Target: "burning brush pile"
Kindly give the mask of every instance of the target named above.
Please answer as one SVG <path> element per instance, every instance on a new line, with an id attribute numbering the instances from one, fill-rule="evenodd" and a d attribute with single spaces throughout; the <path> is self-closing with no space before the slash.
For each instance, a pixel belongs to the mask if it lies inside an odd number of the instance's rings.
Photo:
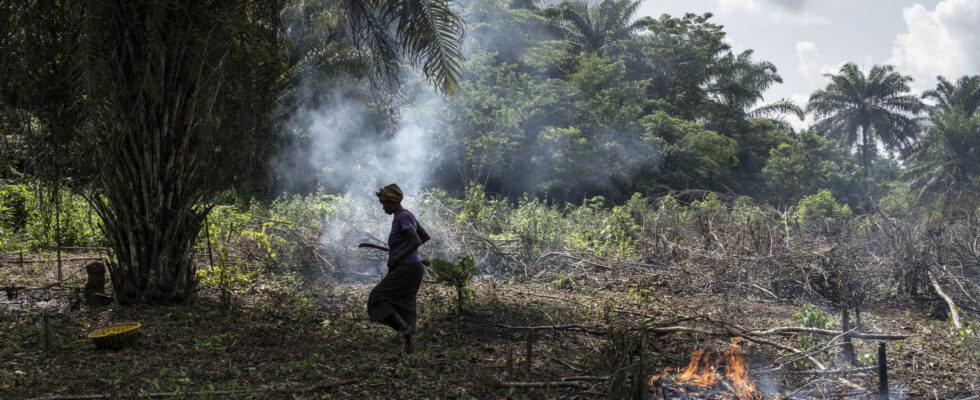
<path id="1" fill-rule="evenodd" d="M 818 400 L 845 399 L 859 399 L 860 395 L 847 393 L 843 390 L 831 388 L 827 391 L 802 395 L 795 393 L 785 394 L 771 393 L 757 388 L 758 377 L 749 370 L 750 362 L 743 353 L 737 338 L 733 338 L 729 347 L 720 351 L 704 348 L 693 353 L 689 363 L 685 368 L 669 368 L 651 377 L 648 383 L 651 391 L 651 400 L 749 400 L 807 399 Z"/>

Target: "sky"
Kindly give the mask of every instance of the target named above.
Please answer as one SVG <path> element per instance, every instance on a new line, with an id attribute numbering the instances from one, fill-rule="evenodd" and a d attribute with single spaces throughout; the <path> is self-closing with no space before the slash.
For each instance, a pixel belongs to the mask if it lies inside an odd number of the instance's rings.
<path id="1" fill-rule="evenodd" d="M 788 97 L 803 106 L 812 91 L 825 87 L 828 82 L 823 74 L 835 72 L 846 62 L 857 63 L 866 73 L 873 65 L 894 64 L 900 73 L 914 77 L 913 90 L 918 92 L 935 87 L 937 75 L 942 75 L 953 81 L 959 76 L 980 74 L 980 0 L 662 0 L 644 0 L 636 16 L 659 16 L 665 13 L 678 17 L 688 12 L 699 13 L 712 12 L 714 23 L 724 25 L 727 39 L 736 51 L 754 49 L 753 59 L 771 61 L 776 67 L 784 82 L 769 89 L 765 94 L 766 103 Z M 791 116 L 789 120 L 797 128 L 808 125 L 811 121 L 800 121 Z"/>

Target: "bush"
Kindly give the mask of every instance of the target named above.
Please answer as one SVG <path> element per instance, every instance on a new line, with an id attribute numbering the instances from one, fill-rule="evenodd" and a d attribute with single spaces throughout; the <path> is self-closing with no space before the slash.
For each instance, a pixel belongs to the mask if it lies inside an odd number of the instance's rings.
<path id="1" fill-rule="evenodd" d="M 479 269 L 476 265 L 473 257 L 465 253 L 460 253 L 456 264 L 437 258 L 432 261 L 433 271 L 439 283 L 448 286 L 454 287 L 457 295 L 454 301 L 455 309 L 457 315 L 461 314 L 464 310 L 468 309 L 471 301 L 475 296 L 475 292 L 467 286 Z"/>
<path id="2" fill-rule="evenodd" d="M 790 213 L 797 224 L 801 227 L 809 229 L 814 229 L 823 233 L 835 233 L 840 231 L 842 225 L 843 225 L 852 218 L 853 214 L 849 206 L 839 204 L 828 189 L 822 189 L 815 194 L 804 197 L 797 205 L 790 209 Z"/>
<path id="3" fill-rule="evenodd" d="M 824 310 L 812 304 L 805 302 L 791 317 L 796 323 L 804 327 L 823 329 L 828 329 L 830 326 L 830 317 Z M 801 347 L 805 350 L 818 344 L 820 339 L 814 335 L 806 334 L 802 334 L 799 339 Z"/>
<path id="4" fill-rule="evenodd" d="M 55 246 L 58 242 L 59 234 L 62 246 L 99 246 L 104 242 L 102 233 L 98 226 L 98 217 L 85 199 L 64 189 L 60 190 L 60 224 L 56 223 L 55 209 L 53 204 L 44 204 L 34 191 L 29 186 L 22 184 L 0 184 L 0 245 L 5 251 L 18 247 L 36 250 Z M 61 229 L 56 230 L 59 224 Z"/>

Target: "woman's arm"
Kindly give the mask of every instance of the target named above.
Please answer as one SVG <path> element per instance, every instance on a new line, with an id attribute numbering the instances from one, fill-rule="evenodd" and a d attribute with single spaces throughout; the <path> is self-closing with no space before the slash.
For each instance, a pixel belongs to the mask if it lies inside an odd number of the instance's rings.
<path id="1" fill-rule="evenodd" d="M 420 225 L 422 224 L 418 224 L 417 229 L 417 236 L 418 236 L 420 240 L 420 244 L 424 244 L 430 240 L 430 237 L 426 230 Z"/>
<path id="2" fill-rule="evenodd" d="M 387 264 L 389 267 L 393 267 L 410 254 L 418 249 L 422 242 L 415 229 L 406 229 L 403 233 L 406 235 L 409 241 L 409 245 L 395 256 L 390 257 Z"/>

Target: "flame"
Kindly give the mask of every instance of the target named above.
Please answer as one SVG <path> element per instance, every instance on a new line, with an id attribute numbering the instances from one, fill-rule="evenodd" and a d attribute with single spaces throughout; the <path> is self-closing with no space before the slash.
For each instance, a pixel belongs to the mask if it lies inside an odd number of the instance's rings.
<path id="1" fill-rule="evenodd" d="M 661 373 L 653 376 L 647 384 L 651 385 L 665 375 L 670 375 L 675 381 L 686 384 L 706 388 L 716 388 L 723 385 L 729 391 L 734 391 L 740 398 L 751 398 L 759 394 L 749 376 L 748 363 L 743 355 L 737 338 L 732 338 L 730 349 L 724 350 L 723 357 L 713 357 L 714 353 L 705 348 L 694 352 L 687 367 L 682 370 L 666 369 Z M 725 382 L 719 380 L 723 369 Z M 687 392 L 681 387 L 676 387 L 676 391 Z"/>
<path id="2" fill-rule="evenodd" d="M 731 381 L 732 385 L 738 394 L 743 397 L 747 397 L 757 393 L 748 375 L 748 367 L 744 357 L 741 353 L 737 338 L 732 338 L 731 344 L 731 348 L 725 351 L 726 365 L 726 377 Z"/>

